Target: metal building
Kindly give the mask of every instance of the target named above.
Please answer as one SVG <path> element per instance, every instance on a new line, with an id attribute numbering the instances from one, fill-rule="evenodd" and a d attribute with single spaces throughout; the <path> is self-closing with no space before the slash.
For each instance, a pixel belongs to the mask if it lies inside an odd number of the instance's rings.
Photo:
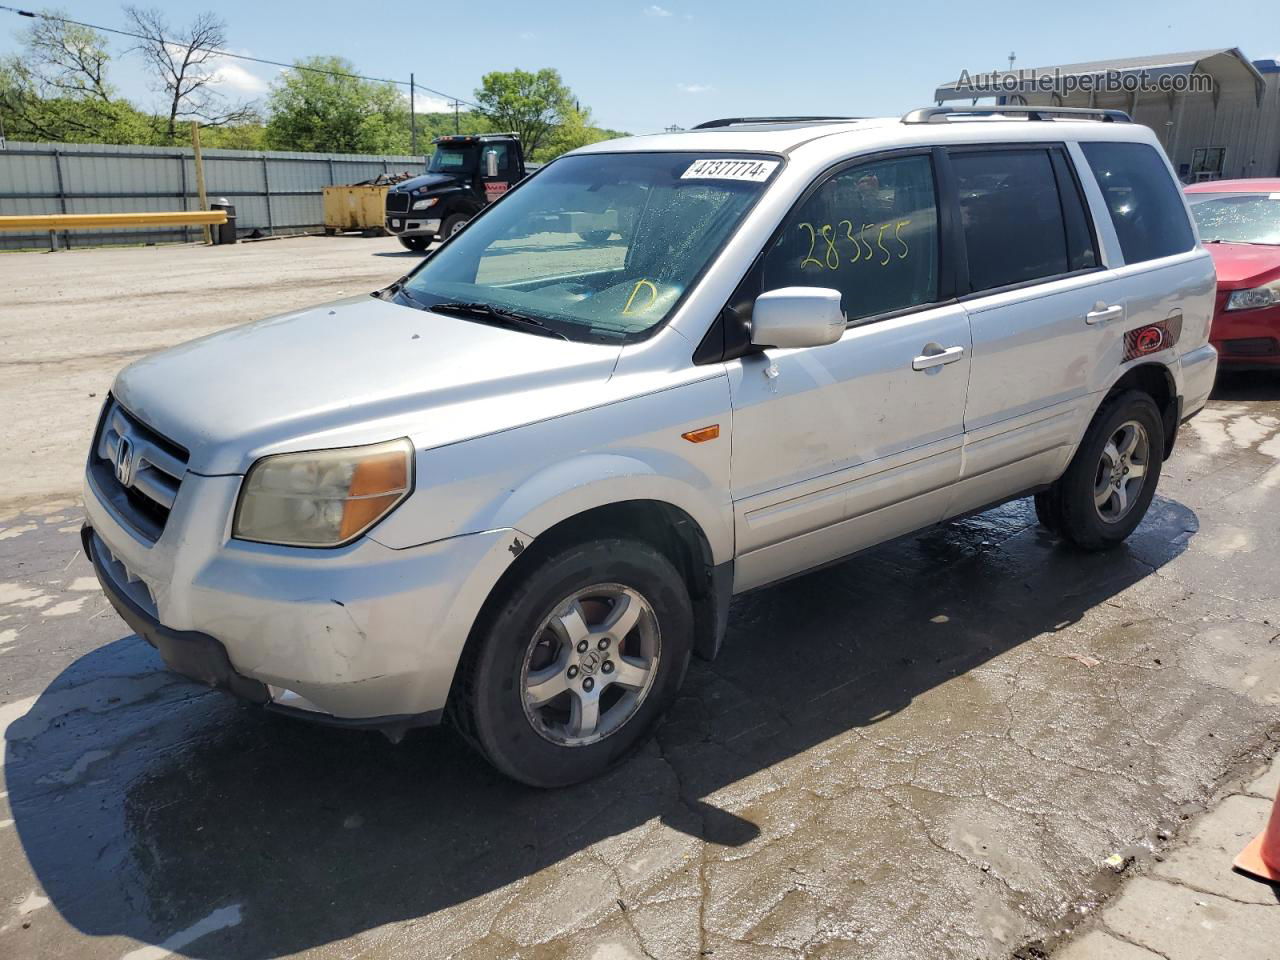
<path id="1" fill-rule="evenodd" d="M 1249 61 L 1239 48 L 1225 48 L 967 75 L 937 88 L 934 97 L 937 103 L 960 101 L 1039 106 L 1085 106 L 1123 109 L 1136 121 L 1154 129 L 1184 182 L 1231 178 L 1280 176 L 1280 64 L 1275 60 Z"/>

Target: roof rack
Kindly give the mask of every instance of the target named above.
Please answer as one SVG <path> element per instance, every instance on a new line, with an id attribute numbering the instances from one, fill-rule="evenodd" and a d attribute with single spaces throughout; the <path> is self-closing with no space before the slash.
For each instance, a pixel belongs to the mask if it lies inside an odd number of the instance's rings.
<path id="1" fill-rule="evenodd" d="M 1006 115 L 1023 117 L 1031 121 L 1047 120 L 1059 115 L 1068 117 L 1087 118 L 1105 122 L 1132 122 L 1130 116 L 1123 110 L 1077 107 L 1031 106 L 1006 106 L 943 107 L 939 106 L 916 109 L 903 116 L 900 122 L 910 124 L 943 122 L 949 117 Z"/>
<path id="2" fill-rule="evenodd" d="M 737 117 L 716 119 L 700 123 L 691 129 L 702 129 L 719 128 L 738 124 L 753 123 L 781 123 L 854 120 L 865 119 L 860 117 L 840 116 L 761 116 L 757 117 Z"/>

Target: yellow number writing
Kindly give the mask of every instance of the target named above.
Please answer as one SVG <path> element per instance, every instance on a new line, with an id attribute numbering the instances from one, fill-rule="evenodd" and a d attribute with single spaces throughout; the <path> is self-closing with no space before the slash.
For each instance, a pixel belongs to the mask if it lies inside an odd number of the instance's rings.
<path id="1" fill-rule="evenodd" d="M 810 242 L 808 252 L 804 258 L 800 261 L 800 267 L 802 270 L 811 263 L 817 265 L 820 269 L 825 266 L 824 262 L 814 257 L 813 253 L 816 242 L 816 234 L 813 226 L 805 221 L 797 225 L 799 229 L 808 229 L 810 236 Z"/>
<path id="2" fill-rule="evenodd" d="M 830 224 L 822 225 L 821 233 L 827 245 L 827 247 L 824 257 L 827 268 L 833 270 L 837 270 L 840 265 L 840 257 L 834 241 L 834 233 Z"/>
<path id="3" fill-rule="evenodd" d="M 859 233 L 859 238 L 861 243 L 866 249 L 866 258 L 869 260 L 874 257 L 874 252 L 870 244 L 865 237 L 865 233 L 867 229 L 875 226 L 875 223 L 864 223 Z"/>
<path id="4" fill-rule="evenodd" d="M 880 226 L 877 235 L 877 244 L 884 256 L 879 265 L 883 266 L 888 264 L 890 260 L 890 253 L 883 243 L 884 232 L 890 226 L 887 223 Z"/>
<path id="5" fill-rule="evenodd" d="M 621 313 L 625 315 L 630 313 L 633 302 L 642 288 L 647 288 L 649 295 L 649 301 L 637 309 L 643 311 L 648 309 L 653 306 L 657 299 L 658 293 L 655 285 L 651 282 L 645 279 L 640 279 L 635 285 Z"/>
<path id="6" fill-rule="evenodd" d="M 897 221 L 894 234 L 895 239 L 902 246 L 902 251 L 899 255 L 899 259 L 903 259 L 907 257 L 909 253 L 909 248 L 906 242 L 901 239 L 900 232 L 903 227 L 909 225 L 911 221 L 908 219 Z"/>
<path id="7" fill-rule="evenodd" d="M 852 221 L 847 220 L 841 220 L 839 225 L 845 226 L 845 234 L 854 247 L 855 255 L 848 261 L 851 263 L 856 263 L 861 259 L 862 253 L 861 248 L 858 244 L 852 232 Z"/>

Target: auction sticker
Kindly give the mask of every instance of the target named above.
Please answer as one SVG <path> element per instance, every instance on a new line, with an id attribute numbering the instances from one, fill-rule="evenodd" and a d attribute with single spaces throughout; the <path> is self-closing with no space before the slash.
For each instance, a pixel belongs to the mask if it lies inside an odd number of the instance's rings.
<path id="1" fill-rule="evenodd" d="M 694 161 L 681 175 L 681 179 L 713 179 L 758 182 L 766 181 L 781 161 L 774 160 L 756 160 L 709 158 Z"/>

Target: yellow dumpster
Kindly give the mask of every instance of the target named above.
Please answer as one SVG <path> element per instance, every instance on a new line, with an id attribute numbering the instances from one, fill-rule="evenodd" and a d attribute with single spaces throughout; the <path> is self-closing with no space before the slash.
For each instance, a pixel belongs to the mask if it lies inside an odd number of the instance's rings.
<path id="1" fill-rule="evenodd" d="M 388 189 L 387 185 L 359 185 L 341 186 L 336 185 L 323 187 L 323 208 L 325 232 L 331 234 L 347 231 L 359 231 L 382 234 L 385 215 L 385 197 Z"/>

